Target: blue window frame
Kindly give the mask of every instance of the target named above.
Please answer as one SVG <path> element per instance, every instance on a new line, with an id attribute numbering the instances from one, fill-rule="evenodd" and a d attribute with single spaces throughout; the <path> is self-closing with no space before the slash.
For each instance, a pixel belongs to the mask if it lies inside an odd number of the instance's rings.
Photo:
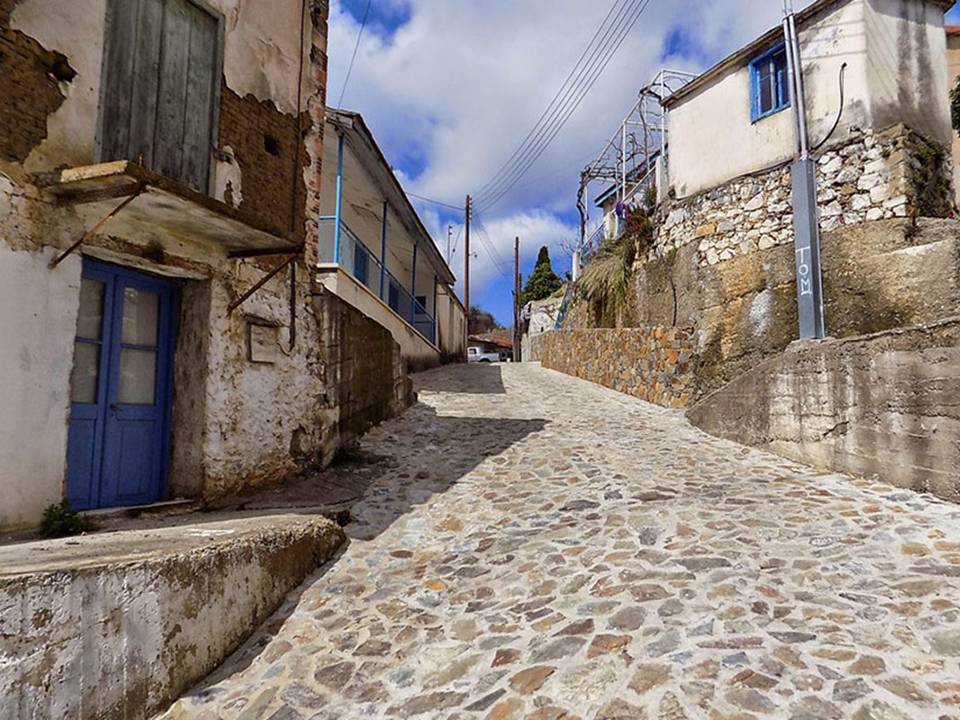
<path id="1" fill-rule="evenodd" d="M 788 78 L 788 70 L 785 44 L 780 44 L 754 60 L 750 64 L 751 86 L 751 109 L 752 123 L 791 107 L 791 99 Z"/>

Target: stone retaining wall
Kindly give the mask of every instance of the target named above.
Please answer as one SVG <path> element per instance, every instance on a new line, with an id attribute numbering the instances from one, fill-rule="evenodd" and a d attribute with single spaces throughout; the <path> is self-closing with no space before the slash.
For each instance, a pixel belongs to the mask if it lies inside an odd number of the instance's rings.
<path id="1" fill-rule="evenodd" d="M 544 367 L 596 383 L 664 407 L 685 408 L 695 396 L 697 358 L 694 349 L 694 331 L 689 328 L 635 328 L 586 330 L 567 330 L 540 335 L 540 359 Z"/>
<path id="2" fill-rule="evenodd" d="M 822 231 L 830 231 L 842 226 L 898 217 L 945 217 L 952 203 L 950 168 L 946 154 L 902 124 L 880 132 L 864 132 L 853 140 L 827 150 L 818 158 L 819 201 Z M 699 260 L 702 265 L 713 265 L 761 250 L 792 243 L 793 237 L 790 167 L 784 166 L 761 174 L 744 177 L 686 199 L 668 202 L 661 208 L 662 218 L 652 254 L 661 256 L 690 243 L 697 243 Z"/>
<path id="3" fill-rule="evenodd" d="M 821 468 L 859 475 L 875 475 L 900 487 L 933 494 L 955 502 L 960 501 L 960 318 L 931 325 L 890 331 L 855 338 L 794 344 L 783 354 L 763 362 L 689 410 L 688 415 L 694 424 L 712 434 L 744 444 L 768 449 L 792 459 Z"/>

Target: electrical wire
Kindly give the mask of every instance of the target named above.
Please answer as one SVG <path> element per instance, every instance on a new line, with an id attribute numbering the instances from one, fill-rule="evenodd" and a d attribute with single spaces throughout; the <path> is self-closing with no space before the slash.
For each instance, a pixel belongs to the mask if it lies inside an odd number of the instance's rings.
<path id="1" fill-rule="evenodd" d="M 845 61 L 840 68 L 839 77 L 839 87 L 840 99 L 839 112 L 831 129 L 821 142 L 811 149 L 811 153 L 815 153 L 825 145 L 833 135 L 837 129 L 841 121 L 843 115 L 845 103 L 845 73 L 848 65 Z"/>
<path id="2" fill-rule="evenodd" d="M 526 149 L 514 154 L 514 160 L 507 163 L 513 166 L 510 170 L 487 184 L 481 196 L 479 205 L 482 210 L 488 210 L 504 197 L 542 155 L 582 102 L 618 50 L 649 4 L 650 0 L 628 0 L 628 4 L 622 6 L 616 16 L 615 24 L 608 33 L 613 32 L 612 39 L 604 41 L 594 49 L 586 66 L 576 73 L 577 82 L 565 90 L 561 88 L 561 105 L 556 108 L 547 121 L 538 131 L 535 127 L 536 136 Z M 605 23 L 594 37 L 603 34 Z M 611 12 L 620 5 L 618 0 Z M 617 28 L 616 23 L 622 23 Z"/>
<path id="3" fill-rule="evenodd" d="M 505 181 L 509 181 L 531 156 L 541 145 L 557 122 L 569 108 L 577 93 L 583 90 L 584 82 L 590 80 L 590 74 L 595 71 L 598 59 L 602 58 L 609 49 L 613 30 L 619 23 L 623 22 L 636 7 L 639 0 L 628 0 L 620 7 L 620 0 L 616 1 L 582 56 L 540 120 L 528 136 L 528 142 L 521 146 L 508 162 L 504 171 L 495 176 L 476 196 L 480 201 L 493 196 L 503 185 Z M 602 35 L 605 39 L 598 43 L 595 41 Z"/>
<path id="4" fill-rule="evenodd" d="M 529 133 L 523 140 L 515 152 L 494 175 L 488 183 L 478 190 L 478 194 L 484 192 L 502 172 L 504 172 L 516 156 L 520 153 L 551 111 L 559 98 L 570 81 L 596 41 L 604 27 L 616 8 L 622 0 L 616 0 L 587 46 L 552 100 Z"/>
<path id="5" fill-rule="evenodd" d="M 405 192 L 408 196 L 434 205 L 462 212 L 464 207 L 457 206 L 433 199 L 407 191 Z"/>
<path id="6" fill-rule="evenodd" d="M 370 11 L 372 0 L 367 0 L 367 2 L 351 59 L 341 92 L 338 100 L 337 107 L 342 109 L 342 104 L 352 71 Z"/>
<path id="7" fill-rule="evenodd" d="M 553 125 L 546 129 L 547 133 L 541 140 L 538 146 L 531 146 L 524 161 L 505 179 L 501 188 L 493 197 L 484 198 L 482 209 L 488 210 L 502 199 L 542 155 L 581 103 L 626 37 L 633 25 L 642 13 L 649 1 L 647 0 L 639 10 L 622 30 L 605 56 L 600 56 L 598 60 L 600 66 L 591 77 L 586 78 L 577 89 L 579 96 L 572 99 L 565 114 L 557 117 Z"/>

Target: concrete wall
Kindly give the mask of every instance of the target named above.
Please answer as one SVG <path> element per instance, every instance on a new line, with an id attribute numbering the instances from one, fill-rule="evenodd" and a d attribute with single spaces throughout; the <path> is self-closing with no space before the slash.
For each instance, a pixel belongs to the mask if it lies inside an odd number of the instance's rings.
<path id="1" fill-rule="evenodd" d="M 331 557 L 345 538 L 340 528 L 321 518 L 282 515 L 181 528 L 117 533 L 5 548 L 0 566 L 0 690 L 0 718 L 7 720 L 146 720 L 167 707 L 176 698 L 219 666 L 306 576 Z"/>
<path id="2" fill-rule="evenodd" d="M 827 136 L 839 112 L 839 73 L 846 62 L 844 116 L 832 140 L 842 141 L 860 130 L 879 130 L 901 122 L 911 126 L 931 140 L 944 143 L 950 140 L 942 4 L 925 0 L 848 0 L 830 4 L 799 27 L 807 96 L 809 133 L 814 144 Z M 686 197 L 723 184 L 735 178 L 788 162 L 796 152 L 793 108 L 752 123 L 749 62 L 766 49 L 758 46 L 755 52 L 738 60 L 670 109 L 670 186 L 678 197 Z"/>
<path id="3" fill-rule="evenodd" d="M 765 448 L 816 467 L 860 475 L 878 475 L 886 482 L 960 502 L 960 319 L 935 324 L 822 343 L 797 343 L 781 355 L 757 366 L 689 410 L 691 422 L 711 433 L 749 445 Z"/>
<path id="4" fill-rule="evenodd" d="M 690 243 L 675 252 L 638 265 L 635 276 L 637 303 L 632 322 L 638 325 L 688 325 L 697 328 L 696 350 L 702 360 L 698 372 L 701 393 L 716 390 L 769 357 L 781 352 L 798 337 L 794 256 L 792 244 L 772 247 L 712 265 L 703 263 L 698 247 Z M 823 234 L 822 242 L 827 331 L 833 337 L 849 337 L 911 325 L 935 322 L 960 312 L 960 224 L 951 220 L 888 220 L 841 227 Z M 572 311 L 567 315 L 572 323 L 583 314 Z"/>
<path id="5" fill-rule="evenodd" d="M 438 305 L 438 335 L 437 344 L 445 361 L 459 362 L 464 360 L 466 351 L 466 314 L 463 306 L 452 289 L 444 287 L 439 294 Z"/>
<path id="6" fill-rule="evenodd" d="M 696 367 L 698 363 L 694 348 L 695 338 L 691 328 L 637 328 L 590 330 L 566 330 L 540 335 L 540 356 L 543 367 L 596 383 L 664 407 L 685 408 L 696 393 Z"/>
<path id="7" fill-rule="evenodd" d="M 40 60 L 60 52 L 78 75 L 57 85 L 63 102 L 45 119 L 35 145 L 14 158 L 9 152 L 0 157 L 0 242 L 4 290 L 14 302 L 4 303 L 0 333 L 25 340 L 4 363 L 0 392 L 17 400 L 0 411 L 0 426 L 12 429 L 0 435 L 0 528 L 20 527 L 38 521 L 42 507 L 63 499 L 69 390 L 81 254 L 180 280 L 185 301 L 176 359 L 170 496 L 214 496 L 252 485 L 277 481 L 329 458 L 328 436 L 338 419 L 323 383 L 323 359 L 319 325 L 311 304 L 312 282 L 307 269 L 315 266 L 323 135 L 327 4 L 316 0 L 300 36 L 301 0 L 285 0 L 266 11 L 258 5 L 232 0 L 210 2 L 225 14 L 224 94 L 236 103 L 231 112 L 222 114 L 220 132 L 258 139 L 233 150 L 232 160 L 217 163 L 217 185 L 225 194 L 229 178 L 233 196 L 223 198 L 253 218 L 308 240 L 296 283 L 297 343 L 291 351 L 289 272 L 280 273 L 231 315 L 226 307 L 277 265 L 277 259 L 231 260 L 222 246 L 200 237 L 177 236 L 118 215 L 71 260 L 50 271 L 44 261 L 79 238 L 103 213 L 102 207 L 56 205 L 31 183 L 30 173 L 95 162 L 105 0 L 64 3 L 53 0 L 20 0 L 0 32 L 19 43 L 35 43 L 36 64 L 4 74 L 2 83 L 30 84 L 53 73 Z M 260 163 L 264 131 L 279 133 L 288 161 L 287 176 L 278 173 L 276 183 L 244 183 L 245 169 Z M 271 364 L 251 363 L 247 350 L 250 325 L 268 323 L 276 328 L 276 360 Z M 296 119 L 296 79 L 302 44 L 306 59 L 300 131 Z M 16 127 L 0 126 L 0 149 L 22 145 L 26 136 Z M 293 149 L 301 143 L 302 174 L 293 172 Z M 299 198 L 294 217 L 290 212 L 293 193 Z M 198 372 L 184 373 L 188 361 Z"/>

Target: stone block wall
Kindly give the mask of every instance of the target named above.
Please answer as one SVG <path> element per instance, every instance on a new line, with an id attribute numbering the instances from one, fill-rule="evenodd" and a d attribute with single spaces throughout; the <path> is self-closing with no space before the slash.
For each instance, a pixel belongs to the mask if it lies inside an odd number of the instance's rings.
<path id="1" fill-rule="evenodd" d="M 540 336 L 540 356 L 543 367 L 596 383 L 664 407 L 685 408 L 696 395 L 696 370 L 698 359 L 695 350 L 695 337 L 692 328 L 647 327 L 637 328 L 586 330 L 569 330 L 547 333 Z"/>
<path id="2" fill-rule="evenodd" d="M 414 393 L 401 352 L 390 331 L 332 293 L 322 291 L 314 296 L 314 304 L 322 329 L 323 354 L 326 359 L 325 372 L 328 397 L 338 409 L 336 441 L 331 446 L 333 450 L 353 442 L 372 427 L 400 413 L 414 402 Z"/>
<path id="3" fill-rule="evenodd" d="M 840 227 L 884 219 L 911 217 L 945 217 L 952 206 L 950 183 L 951 169 L 945 152 L 901 124 L 879 132 L 865 131 L 850 141 L 831 147 L 818 157 L 817 169 L 822 232 Z M 790 166 L 782 166 L 762 174 L 747 176 L 689 198 L 667 202 L 662 208 L 657 236 L 651 255 L 663 255 L 691 243 L 696 243 L 701 265 L 714 265 L 761 250 L 793 243 L 793 229 Z"/>
<path id="4" fill-rule="evenodd" d="M 796 343 L 781 355 L 768 359 L 688 410 L 692 423 L 715 435 L 765 449 L 816 467 L 860 475 L 876 475 L 898 486 L 933 494 L 951 501 L 960 501 L 960 318 L 934 324 L 821 343 Z"/>

